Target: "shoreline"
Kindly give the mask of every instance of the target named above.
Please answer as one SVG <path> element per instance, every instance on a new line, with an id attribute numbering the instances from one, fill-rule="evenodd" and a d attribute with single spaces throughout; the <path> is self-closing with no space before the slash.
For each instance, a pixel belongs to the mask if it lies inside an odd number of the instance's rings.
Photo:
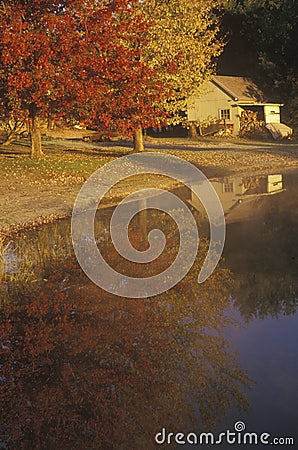
<path id="1" fill-rule="evenodd" d="M 49 141 L 49 147 L 44 143 L 46 158 L 36 161 L 29 159 L 25 145 L 8 146 L 0 155 L 0 238 L 4 239 L 13 238 L 18 234 L 55 221 L 70 218 L 75 200 L 79 191 L 84 183 L 94 171 L 117 157 L 120 151 L 125 152 L 126 148 L 113 144 L 114 156 L 111 151 L 107 157 L 105 153 L 106 145 L 87 145 L 83 142 L 75 142 L 75 149 L 68 140 L 59 139 L 59 147 L 56 146 L 57 142 Z M 178 156 L 195 165 L 211 180 L 220 179 L 226 177 L 241 176 L 246 177 L 283 173 L 298 170 L 298 145 L 291 143 L 278 144 L 245 142 L 241 145 L 235 142 L 232 148 L 226 149 L 233 144 L 226 141 L 212 143 L 212 149 L 207 145 L 203 148 L 201 142 L 197 142 L 197 150 L 193 149 L 194 142 L 185 138 L 185 147 L 181 151 L 181 139 L 171 144 L 169 149 L 169 139 L 159 139 L 160 150 L 154 149 L 160 153 Z M 102 207 L 113 206 L 129 194 L 138 189 L 153 187 L 170 190 L 177 187 L 178 183 L 164 177 L 159 180 L 149 172 L 148 176 L 142 177 L 137 181 L 128 179 L 120 187 L 115 185 L 104 199 Z M 265 148 L 260 148 L 261 143 Z M 191 145 L 191 149 L 186 146 Z M 161 140 L 164 144 L 164 150 Z"/>
<path id="2" fill-rule="evenodd" d="M 74 202 L 71 207 L 67 204 L 67 211 L 59 213 L 55 213 L 54 208 L 50 214 L 37 216 L 25 222 L 17 222 L 4 226 L 0 227 L 0 239 L 5 240 L 17 238 L 19 234 L 28 232 L 36 229 L 48 224 L 64 220 L 70 220 Z M 99 209 L 104 209 L 117 206 L 118 203 L 130 193 L 131 193 L 129 189 L 121 196 L 117 195 L 107 197 L 101 205 Z M 246 172 L 226 173 L 225 177 L 242 176 L 263 176 L 268 174 L 268 171 L 257 171 L 249 174 Z M 161 183 L 159 186 L 154 186 L 156 187 L 170 191 L 178 187 L 184 186 L 180 183 L 175 183 L 166 185 Z M 279 173 L 285 174 L 291 172 L 298 172 L 298 164 L 297 167 L 281 167 Z M 208 179 L 211 181 L 215 181 L 223 177 L 213 177 Z M 74 188 L 78 193 L 82 185 L 74 187 Z M 276 173 L 276 170 L 272 171 Z"/>

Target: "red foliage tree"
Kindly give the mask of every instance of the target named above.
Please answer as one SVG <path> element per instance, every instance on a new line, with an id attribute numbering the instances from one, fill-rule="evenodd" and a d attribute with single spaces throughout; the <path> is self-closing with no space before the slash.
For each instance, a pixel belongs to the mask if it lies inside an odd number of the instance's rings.
<path id="1" fill-rule="evenodd" d="M 81 25 L 80 40 L 80 50 L 75 61 L 76 69 L 79 73 L 79 78 L 82 83 L 82 87 L 79 91 L 74 113 L 86 123 L 98 127 L 112 127 L 123 132 L 134 132 L 139 125 L 150 126 L 164 117 L 163 111 L 157 111 L 154 105 L 159 97 L 169 95 L 169 91 L 164 84 L 157 80 L 155 73 L 142 59 L 142 47 L 146 42 L 146 32 L 151 24 L 144 20 L 134 7 L 139 1 L 123 0 L 125 1 L 105 1 L 103 5 L 94 7 L 92 2 L 87 3 L 76 15 Z"/>
<path id="2" fill-rule="evenodd" d="M 1 55 L 1 97 L 10 116 L 28 118 L 32 144 L 31 157 L 42 157 L 40 130 L 39 122 L 41 117 L 48 116 L 54 104 L 57 111 L 67 105 L 72 97 L 69 88 L 70 67 L 68 55 L 70 51 L 69 39 L 70 33 L 73 28 L 73 19 L 64 11 L 63 2 L 40 1 L 36 0 L 28 1 L 2 1 L 0 16 L 1 31 L 0 35 Z"/>
<path id="3" fill-rule="evenodd" d="M 40 125 L 40 119 L 56 116 L 70 115 L 90 125 L 100 127 L 114 127 L 123 132 L 132 132 L 139 126 L 149 126 L 162 119 L 162 113 L 158 113 L 153 106 L 155 100 L 162 95 L 167 95 L 168 90 L 154 79 L 154 73 L 140 58 L 140 43 L 146 39 L 146 29 L 147 25 L 134 7 L 135 1 L 124 0 L 120 1 L 107 0 L 102 2 L 75 0 L 59 1 L 37 0 L 11 0 L 2 2 L 0 13 L 0 62 L 1 66 L 0 79 L 0 87 L 2 103 L 9 115 L 28 118 L 32 144 L 31 157 L 42 157 Z"/>

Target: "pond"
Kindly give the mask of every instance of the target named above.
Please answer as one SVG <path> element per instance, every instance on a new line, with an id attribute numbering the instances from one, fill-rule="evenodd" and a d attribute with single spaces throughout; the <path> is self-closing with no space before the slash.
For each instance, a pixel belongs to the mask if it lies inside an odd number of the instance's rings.
<path id="1" fill-rule="evenodd" d="M 289 172 L 283 175 L 274 173 L 257 177 L 227 177 L 213 182 L 225 210 L 227 230 L 223 259 L 208 280 L 201 284 L 197 284 L 197 276 L 208 249 L 208 228 L 200 202 L 189 190 L 180 187 L 175 191 L 191 208 L 201 235 L 198 256 L 192 268 L 183 280 L 170 290 L 151 298 L 131 299 L 109 294 L 91 282 L 78 265 L 72 249 L 69 221 L 61 221 L 23 234 L 2 249 L 2 282 L 0 290 L 1 339 L 0 368 L 1 407 L 0 428 L 0 448 L 23 449 L 125 449 L 148 450 L 160 447 L 173 448 L 198 448 L 221 439 L 221 448 L 231 448 L 226 436 L 219 438 L 220 432 L 232 431 L 239 441 L 235 446 L 242 448 L 245 431 L 252 434 L 246 439 L 258 439 L 266 432 L 269 444 L 275 438 L 294 438 L 297 443 L 298 363 L 297 269 L 298 173 Z M 129 231 L 132 244 L 139 250 L 148 249 L 147 234 L 157 224 L 167 237 L 166 249 L 155 264 L 142 265 L 125 261 L 114 249 L 109 234 L 109 223 L 113 208 L 98 211 L 96 222 L 96 239 L 106 260 L 120 272 L 140 277 L 154 275 L 169 266 L 175 258 L 179 241 L 175 225 L 168 215 L 152 209 L 133 218 Z M 161 195 L 155 202 L 162 204 L 164 200 Z"/>

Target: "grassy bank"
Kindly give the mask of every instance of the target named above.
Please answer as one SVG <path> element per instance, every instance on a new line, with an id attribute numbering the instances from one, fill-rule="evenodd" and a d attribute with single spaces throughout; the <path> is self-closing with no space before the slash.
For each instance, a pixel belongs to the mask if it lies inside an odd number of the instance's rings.
<path id="1" fill-rule="evenodd" d="M 0 228 L 4 234 L 9 230 L 21 228 L 30 224 L 34 226 L 45 221 L 53 220 L 57 217 L 65 216 L 70 214 L 77 194 L 84 181 L 98 168 L 115 158 L 133 151 L 131 143 L 87 143 L 77 139 L 71 139 L 47 138 L 43 143 L 46 158 L 39 160 L 33 160 L 29 158 L 29 142 L 21 141 L 8 147 L 0 146 Z M 256 173 L 272 173 L 298 167 L 298 145 L 292 142 L 283 143 L 255 142 L 236 139 L 223 140 L 215 139 L 191 139 L 149 138 L 146 144 L 146 150 L 167 153 L 183 158 L 199 167 L 209 177 L 219 177 L 235 173 L 244 173 L 248 175 Z M 134 180 L 128 180 L 128 182 L 111 192 L 111 196 L 119 196 L 123 193 L 131 192 L 134 187 Z M 142 181 L 149 187 L 152 180 L 150 176 Z M 162 187 L 168 187 L 166 180 L 161 180 Z M 152 185 L 156 187 L 156 180 Z"/>

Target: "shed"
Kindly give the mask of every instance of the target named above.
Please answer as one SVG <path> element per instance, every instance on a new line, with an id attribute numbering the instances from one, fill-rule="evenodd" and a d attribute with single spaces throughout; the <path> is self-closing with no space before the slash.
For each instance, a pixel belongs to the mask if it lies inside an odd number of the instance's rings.
<path id="1" fill-rule="evenodd" d="M 201 96 L 193 96 L 188 99 L 188 121 L 198 123 L 207 121 L 211 118 L 216 119 L 218 124 L 225 125 L 231 128 L 233 134 L 238 136 L 240 129 L 240 121 L 241 113 L 245 110 L 251 110 L 258 113 L 259 120 L 263 120 L 265 124 L 274 123 L 280 123 L 280 108 L 283 104 L 266 101 L 263 93 L 252 80 L 244 77 L 228 76 L 215 76 L 207 83 L 202 87 Z"/>

